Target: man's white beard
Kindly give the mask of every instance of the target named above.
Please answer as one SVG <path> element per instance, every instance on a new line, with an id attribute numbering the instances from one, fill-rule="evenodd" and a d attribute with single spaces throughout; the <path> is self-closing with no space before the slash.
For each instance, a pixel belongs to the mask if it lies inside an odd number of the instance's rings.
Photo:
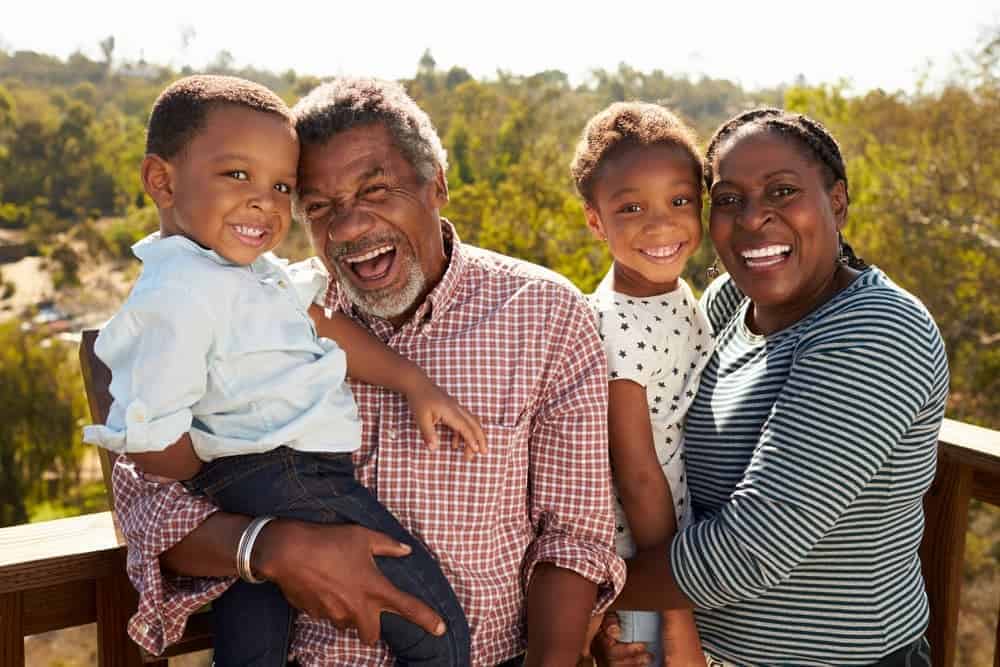
<path id="1" fill-rule="evenodd" d="M 390 319 L 400 316 L 416 305 L 426 286 L 426 278 L 418 262 L 411 255 L 405 283 L 399 288 L 390 286 L 373 290 L 363 290 L 358 288 L 349 277 L 345 276 L 339 262 L 335 264 L 339 279 L 340 287 L 353 305 L 363 312 L 381 319 Z"/>

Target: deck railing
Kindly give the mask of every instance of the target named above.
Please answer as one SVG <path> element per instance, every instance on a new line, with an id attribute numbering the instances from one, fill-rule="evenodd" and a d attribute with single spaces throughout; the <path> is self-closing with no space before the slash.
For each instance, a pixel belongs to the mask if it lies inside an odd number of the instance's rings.
<path id="1" fill-rule="evenodd" d="M 125 634 L 126 622 L 136 605 L 136 595 L 124 574 L 125 547 L 109 512 L 0 529 L 0 667 L 24 665 L 24 636 L 96 622 L 99 664 L 106 667 L 143 664 L 145 658 Z M 938 474 L 924 502 L 927 521 L 921 554 L 931 609 L 931 623 L 927 633 L 932 645 L 933 665 L 953 666 L 969 503 L 974 498 L 1000 507 L 1000 432 L 946 419 L 939 440 Z M 194 620 L 183 644 L 171 648 L 170 656 L 210 647 L 210 628 Z M 1000 617 L 994 645 L 994 667 L 1000 667 Z"/>

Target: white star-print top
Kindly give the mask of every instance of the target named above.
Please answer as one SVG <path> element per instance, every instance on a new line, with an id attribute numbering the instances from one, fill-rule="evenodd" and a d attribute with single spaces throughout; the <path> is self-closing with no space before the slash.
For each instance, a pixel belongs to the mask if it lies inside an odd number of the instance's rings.
<path id="1" fill-rule="evenodd" d="M 683 420 L 698 388 L 699 377 L 713 350 L 713 340 L 708 319 L 700 309 L 687 283 L 680 278 L 677 288 L 669 293 L 643 298 L 629 296 L 612 290 L 612 269 L 589 298 L 598 319 L 599 331 L 608 359 L 609 381 L 631 380 L 645 387 L 656 455 L 671 490 L 678 530 L 684 529 L 691 521 L 690 500 L 685 472 L 683 441 Z M 622 505 L 616 496 L 616 547 L 619 555 L 626 558 L 634 555 L 635 547 Z"/>

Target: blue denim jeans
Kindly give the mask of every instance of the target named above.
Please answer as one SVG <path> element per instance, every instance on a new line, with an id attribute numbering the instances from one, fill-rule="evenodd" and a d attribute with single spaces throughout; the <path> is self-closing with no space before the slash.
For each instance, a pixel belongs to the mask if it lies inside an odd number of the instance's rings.
<path id="1" fill-rule="evenodd" d="M 261 454 L 227 457 L 205 464 L 199 474 L 184 484 L 190 491 L 205 495 L 224 511 L 255 516 L 267 515 L 328 524 L 355 524 L 383 533 L 412 547 L 411 554 L 401 558 L 375 557 L 376 564 L 393 585 L 429 604 L 444 620 L 448 628 L 442 637 L 436 637 L 397 615 L 386 612 L 381 615 L 381 635 L 400 665 L 427 667 L 463 667 L 471 664 L 469 626 L 454 592 L 433 557 L 419 541 L 412 537 L 373 495 L 355 479 L 350 454 L 305 453 L 283 447 Z M 254 584 L 238 581 L 212 604 L 215 611 L 215 664 L 219 667 L 234 665 L 277 666 L 286 664 L 295 614 L 276 584 Z"/>

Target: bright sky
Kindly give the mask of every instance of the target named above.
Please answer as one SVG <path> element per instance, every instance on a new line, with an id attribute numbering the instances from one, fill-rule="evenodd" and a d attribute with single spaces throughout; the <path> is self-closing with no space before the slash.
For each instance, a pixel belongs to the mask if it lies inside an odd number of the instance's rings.
<path id="1" fill-rule="evenodd" d="M 115 58 L 201 68 L 225 48 L 232 54 L 235 64 L 314 75 L 363 74 L 391 78 L 411 77 L 424 50 L 429 47 L 440 69 L 462 65 L 476 77 L 492 76 L 498 68 L 520 75 L 553 68 L 567 72 L 576 84 L 594 67 L 614 69 L 621 61 L 645 72 L 659 67 L 668 73 L 727 78 L 752 88 L 791 81 L 801 73 L 810 84 L 848 78 L 855 92 L 875 87 L 911 90 L 920 76 L 929 71 L 932 81 L 946 74 L 955 55 L 974 49 L 986 27 L 1000 25 L 1000 5 L 986 0 L 722 0 L 698 2 L 608 0 L 600 4 L 590 1 L 508 0 L 483 3 L 472 0 L 404 1 L 328 0 L 324 2 L 277 0 L 268 3 L 177 0 L 170 2 L 21 0 L 6 3 L 0 18 L 0 47 L 9 50 L 29 49 L 64 57 L 78 49 L 96 60 L 102 56 L 97 42 L 111 34 L 116 38 Z"/>

